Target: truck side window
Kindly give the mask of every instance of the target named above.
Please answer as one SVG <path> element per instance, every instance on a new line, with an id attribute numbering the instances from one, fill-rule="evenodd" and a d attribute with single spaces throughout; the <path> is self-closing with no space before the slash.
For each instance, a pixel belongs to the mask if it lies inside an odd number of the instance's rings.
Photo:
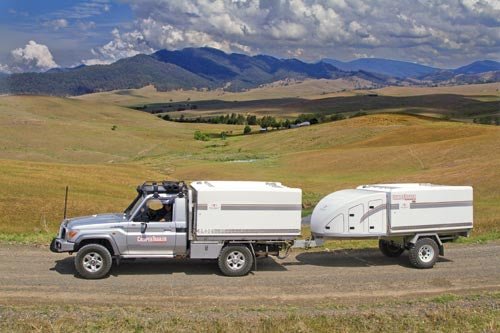
<path id="1" fill-rule="evenodd" d="M 139 222 L 172 222 L 172 212 L 173 204 L 167 200 L 150 199 L 141 207 L 137 215 L 135 216 L 134 221 Z"/>

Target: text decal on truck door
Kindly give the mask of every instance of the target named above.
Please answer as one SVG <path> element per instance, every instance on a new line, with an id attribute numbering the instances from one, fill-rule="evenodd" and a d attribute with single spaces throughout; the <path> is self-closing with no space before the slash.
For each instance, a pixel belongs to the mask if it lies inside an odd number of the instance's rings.
<path id="1" fill-rule="evenodd" d="M 167 237 L 161 236 L 137 236 L 137 242 L 141 242 L 152 243 L 162 242 L 166 243 L 167 241 Z"/>

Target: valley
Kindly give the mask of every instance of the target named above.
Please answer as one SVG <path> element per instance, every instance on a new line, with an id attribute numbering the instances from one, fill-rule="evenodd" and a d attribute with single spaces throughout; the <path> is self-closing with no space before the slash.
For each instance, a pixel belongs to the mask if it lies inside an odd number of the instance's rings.
<path id="1" fill-rule="evenodd" d="M 0 219 L 1 238 L 5 240 L 39 239 L 48 240 L 55 231 L 61 218 L 64 187 L 70 185 L 69 216 L 92 214 L 99 211 L 121 211 L 134 195 L 134 187 L 146 179 L 182 179 L 188 181 L 200 179 L 240 179 L 277 181 L 304 189 L 304 207 L 306 215 L 322 196 L 336 190 L 366 183 L 391 182 L 425 182 L 473 185 L 475 190 L 475 237 L 496 238 L 499 232 L 497 221 L 499 210 L 500 131 L 498 127 L 449 121 L 430 117 L 392 113 L 376 109 L 374 114 L 301 128 L 268 132 L 264 134 L 218 137 L 221 132 L 240 134 L 244 125 L 182 123 L 165 121 L 153 115 L 108 103 L 91 101 L 91 96 L 81 99 L 27 96 L 0 96 L 0 121 L 2 128 L 0 143 L 0 182 L 3 186 L 0 208 L 4 213 Z M 213 135 L 209 141 L 194 140 L 196 130 Z"/>

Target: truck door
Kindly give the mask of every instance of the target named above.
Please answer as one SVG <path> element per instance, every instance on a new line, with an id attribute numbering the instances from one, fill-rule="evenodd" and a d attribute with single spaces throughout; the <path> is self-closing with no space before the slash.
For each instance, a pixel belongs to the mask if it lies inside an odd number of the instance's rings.
<path id="1" fill-rule="evenodd" d="M 349 229 L 348 232 L 351 233 L 363 233 L 363 223 L 360 223 L 361 217 L 363 216 L 364 212 L 364 206 L 363 204 L 359 204 L 355 206 L 350 208 L 348 212 L 349 213 L 348 222 Z"/>
<path id="2" fill-rule="evenodd" d="M 368 233 L 375 233 L 379 234 L 385 232 L 385 216 L 386 212 L 385 209 L 380 209 L 381 205 L 383 204 L 383 200 L 379 199 L 375 200 L 372 200 L 368 202 L 369 209 L 368 212 L 378 210 L 368 217 Z"/>
<path id="3" fill-rule="evenodd" d="M 176 239 L 176 232 L 175 223 L 172 218 L 174 206 L 173 200 L 165 198 L 158 199 L 154 198 L 150 198 L 144 203 L 128 224 L 127 233 L 127 242 L 128 254 L 133 255 L 162 255 L 169 256 L 174 254 Z"/>

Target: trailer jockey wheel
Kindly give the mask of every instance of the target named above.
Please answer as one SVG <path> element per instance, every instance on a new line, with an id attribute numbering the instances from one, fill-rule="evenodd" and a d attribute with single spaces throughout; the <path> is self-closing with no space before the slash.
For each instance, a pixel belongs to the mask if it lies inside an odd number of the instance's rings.
<path id="1" fill-rule="evenodd" d="M 404 248 L 401 247 L 389 241 L 380 238 L 379 243 L 379 248 L 380 250 L 385 256 L 390 257 L 398 257 L 404 252 Z"/>
<path id="2" fill-rule="evenodd" d="M 439 253 L 439 249 L 437 243 L 433 239 L 429 238 L 420 238 L 415 244 L 415 246 L 409 250 L 409 258 L 411 265 L 417 268 L 432 268 L 437 260 Z"/>
<path id="3" fill-rule="evenodd" d="M 245 246 L 239 245 L 230 245 L 222 249 L 218 260 L 218 264 L 221 271 L 224 275 L 229 276 L 242 276 L 247 275 L 250 271 L 252 267 L 254 258 L 249 248 Z"/>

